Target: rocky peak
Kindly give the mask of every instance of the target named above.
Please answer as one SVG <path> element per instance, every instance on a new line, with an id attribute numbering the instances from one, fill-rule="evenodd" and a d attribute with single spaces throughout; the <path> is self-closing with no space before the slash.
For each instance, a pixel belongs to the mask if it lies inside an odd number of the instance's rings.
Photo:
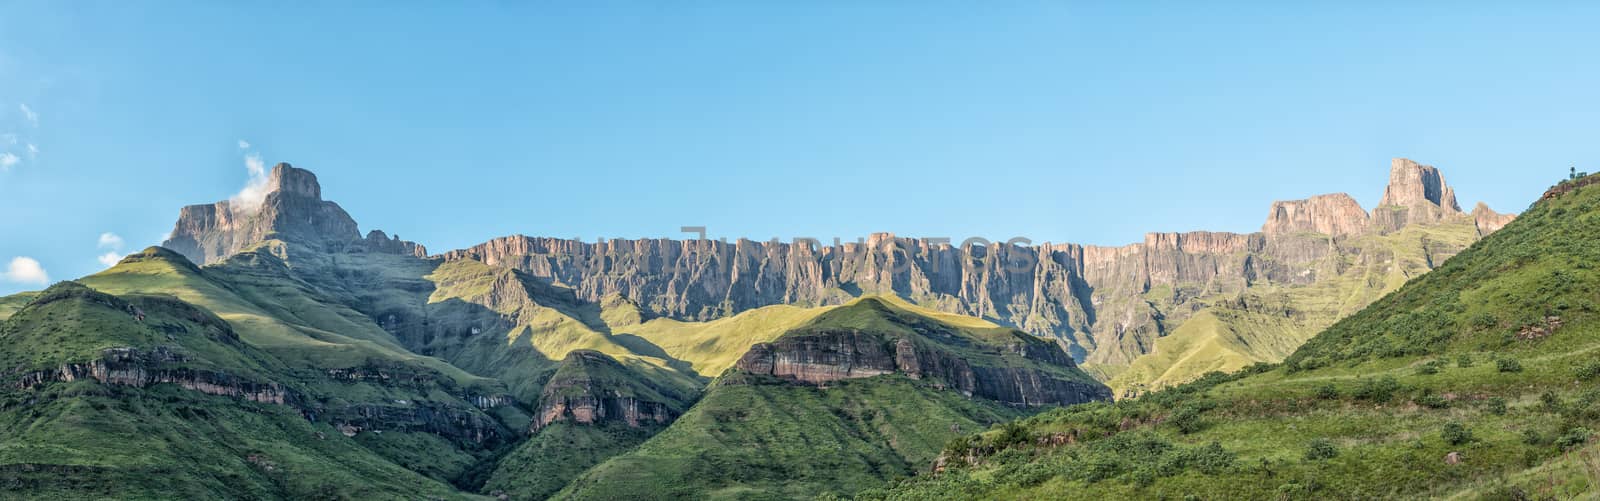
<path id="1" fill-rule="evenodd" d="M 321 189 L 315 174 L 307 170 L 296 168 L 288 163 L 278 163 L 273 168 L 268 179 L 268 192 L 280 192 L 303 196 L 321 201 Z"/>
<path id="2" fill-rule="evenodd" d="M 356 221 L 336 203 L 322 200 L 320 183 L 314 173 L 282 162 L 274 166 L 267 180 L 265 197 L 258 206 L 238 204 L 230 200 L 184 207 L 170 236 L 163 246 L 178 252 L 196 263 L 212 264 L 260 242 L 275 239 L 323 252 L 371 252 L 423 256 L 427 251 L 418 244 L 389 238 L 380 231 L 362 239 Z"/>
<path id="3" fill-rule="evenodd" d="M 1516 214 L 1501 214 L 1496 212 L 1491 209 L 1483 202 L 1479 202 L 1475 207 L 1471 213 L 1480 237 L 1485 236 L 1498 230 L 1516 218 Z"/>
<path id="4" fill-rule="evenodd" d="M 1445 181 L 1439 170 L 1433 166 L 1421 165 L 1408 159 L 1397 158 L 1392 160 L 1389 183 L 1378 206 L 1373 212 L 1373 220 L 1382 231 L 1395 231 L 1409 223 L 1438 221 L 1444 218 L 1462 214 L 1453 189 Z"/>
<path id="5" fill-rule="evenodd" d="M 1452 188 L 1447 185 L 1441 173 L 1436 167 L 1418 164 L 1410 159 L 1396 158 L 1391 161 L 1390 179 L 1379 205 L 1412 207 L 1426 204 L 1451 212 L 1461 212 Z"/>
<path id="6" fill-rule="evenodd" d="M 1369 222 L 1369 215 L 1352 197 L 1344 193 L 1335 193 L 1315 196 L 1305 200 L 1276 201 L 1272 205 L 1267 222 L 1263 225 L 1262 230 L 1268 237 L 1303 232 L 1312 232 L 1335 236 L 1358 234 L 1365 230 Z"/>

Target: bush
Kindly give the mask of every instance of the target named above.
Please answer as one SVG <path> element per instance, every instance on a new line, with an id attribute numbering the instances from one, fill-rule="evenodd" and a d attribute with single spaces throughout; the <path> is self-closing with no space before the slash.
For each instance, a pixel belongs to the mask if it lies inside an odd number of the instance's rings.
<path id="1" fill-rule="evenodd" d="M 1443 409 L 1450 407 L 1450 402 L 1441 396 L 1429 390 L 1425 390 L 1415 401 L 1419 405 L 1434 409 Z"/>
<path id="2" fill-rule="evenodd" d="M 1402 387 L 1397 379 L 1391 376 L 1385 376 L 1380 378 L 1368 379 L 1362 382 L 1353 395 L 1357 399 L 1380 403 L 1389 402 Z"/>
<path id="3" fill-rule="evenodd" d="M 1545 443 L 1544 436 L 1536 430 L 1531 428 L 1523 431 L 1522 436 L 1522 442 L 1527 445 L 1533 446 L 1537 446 Z"/>
<path id="4" fill-rule="evenodd" d="M 1586 443 L 1592 435 L 1591 431 L 1585 428 L 1578 427 L 1570 430 L 1556 440 L 1556 444 L 1564 450 L 1567 450 L 1579 447 Z"/>
<path id="5" fill-rule="evenodd" d="M 1596 360 L 1585 363 L 1576 369 L 1576 377 L 1581 380 L 1590 380 L 1600 376 L 1600 360 Z"/>
<path id="6" fill-rule="evenodd" d="M 1540 397 L 1541 403 L 1545 410 L 1552 413 L 1561 413 L 1564 407 L 1560 397 L 1553 392 L 1549 391 L 1541 393 Z"/>
<path id="7" fill-rule="evenodd" d="M 1495 415 L 1505 415 L 1508 411 L 1507 401 L 1502 397 L 1492 397 L 1486 400 L 1486 411 Z"/>
<path id="8" fill-rule="evenodd" d="M 1474 364 L 1474 360 L 1470 354 L 1462 353 L 1457 358 L 1457 366 L 1463 368 L 1471 368 Z"/>
<path id="9" fill-rule="evenodd" d="M 1518 360 L 1511 358 L 1501 358 L 1496 360 L 1496 366 L 1498 371 L 1504 373 L 1518 373 L 1523 371 L 1523 367 Z"/>
<path id="10" fill-rule="evenodd" d="M 1203 423 L 1200 418 L 1201 410 L 1195 406 L 1184 406 L 1176 411 L 1168 418 L 1167 422 L 1177 428 L 1180 433 L 1187 434 L 1193 433 L 1203 429 Z"/>
<path id="11" fill-rule="evenodd" d="M 1333 384 L 1330 383 L 1319 386 L 1315 391 L 1316 398 L 1324 400 L 1330 400 L 1339 398 L 1339 393 L 1336 387 Z"/>
<path id="12" fill-rule="evenodd" d="M 1309 461 L 1314 461 L 1330 459 L 1338 456 L 1339 453 L 1337 447 L 1331 441 L 1324 438 L 1316 438 L 1309 443 L 1304 455 L 1304 458 Z"/>
<path id="13" fill-rule="evenodd" d="M 1012 421 L 1004 424 L 1001 429 L 1001 433 L 995 438 L 995 446 L 998 448 L 1004 448 L 1009 446 L 1026 444 L 1032 441 L 1031 434 L 1025 425 L 1018 421 Z"/>
<path id="14" fill-rule="evenodd" d="M 1462 424 L 1457 422 L 1450 422 L 1445 424 L 1441 432 L 1441 436 L 1445 442 L 1451 445 L 1462 445 L 1473 441 L 1474 439 L 1472 432 Z"/>
<path id="15" fill-rule="evenodd" d="M 1208 475 L 1217 475 L 1232 467 L 1237 458 L 1236 454 L 1223 448 L 1219 442 L 1214 441 L 1207 445 L 1188 451 L 1185 463 Z"/>
<path id="16" fill-rule="evenodd" d="M 1417 374 L 1422 375 L 1436 375 L 1440 370 L 1443 362 L 1436 360 L 1430 361 L 1418 367 Z"/>

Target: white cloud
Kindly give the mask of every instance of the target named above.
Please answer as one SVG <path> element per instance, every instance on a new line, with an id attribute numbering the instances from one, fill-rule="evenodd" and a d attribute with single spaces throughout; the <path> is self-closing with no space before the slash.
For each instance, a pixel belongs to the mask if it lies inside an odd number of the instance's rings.
<path id="1" fill-rule="evenodd" d="M 48 275 L 38 261 L 29 257 L 15 257 L 10 262 L 6 271 L 0 274 L 0 278 L 16 283 L 47 285 L 49 281 Z"/>
<path id="2" fill-rule="evenodd" d="M 97 259 L 102 265 L 109 268 L 119 263 L 123 256 L 121 253 L 113 251 L 100 255 Z"/>
<path id="3" fill-rule="evenodd" d="M 38 114 L 25 104 L 19 104 L 20 109 L 26 119 L 32 126 L 36 127 L 38 126 L 39 118 Z"/>
<path id="4" fill-rule="evenodd" d="M 124 240 L 119 236 L 114 233 L 107 232 L 100 235 L 98 241 L 98 246 L 101 248 L 120 249 L 124 243 Z"/>
<path id="5" fill-rule="evenodd" d="M 248 149 L 252 146 L 248 141 L 241 139 L 237 142 L 239 149 Z"/>
<path id="6" fill-rule="evenodd" d="M 22 160 L 14 154 L 7 152 L 3 153 L 0 153 L 0 171 L 5 171 L 18 164 Z"/>
<path id="7" fill-rule="evenodd" d="M 30 160 L 38 155 L 39 151 L 38 147 L 34 144 L 30 143 L 26 145 Z"/>
<path id="8" fill-rule="evenodd" d="M 253 212 L 259 208 L 268 192 L 268 180 L 264 162 L 259 154 L 251 153 L 244 158 L 249 178 L 246 186 L 237 194 L 230 199 L 235 208 L 242 209 L 246 211 Z"/>

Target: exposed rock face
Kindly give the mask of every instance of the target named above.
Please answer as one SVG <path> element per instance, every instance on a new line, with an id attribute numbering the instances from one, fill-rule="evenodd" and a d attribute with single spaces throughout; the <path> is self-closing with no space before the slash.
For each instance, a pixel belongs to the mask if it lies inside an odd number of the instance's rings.
<path id="1" fill-rule="evenodd" d="M 1471 213 L 1472 215 L 1480 237 L 1485 236 L 1498 230 L 1515 219 L 1516 214 L 1501 214 L 1496 212 L 1489 208 L 1486 204 L 1479 202 Z"/>
<path id="2" fill-rule="evenodd" d="M 186 389 L 212 395 L 228 396 L 256 402 L 287 405 L 298 399 L 277 383 L 251 381 L 226 373 L 170 366 L 184 361 L 184 357 L 164 348 L 159 347 L 145 352 L 134 348 L 112 348 L 104 350 L 100 359 L 86 362 L 64 364 L 54 370 L 30 372 L 17 379 L 16 386 L 20 389 L 28 389 L 43 383 L 61 381 L 95 380 L 102 384 L 132 386 L 141 388 L 156 384 L 175 384 Z"/>
<path id="3" fill-rule="evenodd" d="M 533 425 L 534 432 L 558 421 L 569 421 L 576 424 L 589 425 L 618 422 L 634 428 L 664 426 L 681 414 L 685 406 L 679 397 L 660 394 L 664 389 L 655 387 L 646 379 L 605 354 L 588 350 L 575 350 L 563 360 L 562 366 L 545 386 Z"/>
<path id="4" fill-rule="evenodd" d="M 1373 212 L 1373 218 L 1378 227 L 1386 231 L 1394 231 L 1409 223 L 1420 222 L 1432 222 L 1461 214 L 1453 188 L 1447 185 L 1442 175 L 1436 167 L 1418 164 L 1408 159 L 1399 158 L 1392 160 L 1389 183 L 1378 206 Z"/>
<path id="5" fill-rule="evenodd" d="M 770 375 L 802 383 L 820 385 L 840 380 L 900 373 L 914 378 L 935 380 L 965 394 L 1019 406 L 1066 405 L 1111 398 L 1110 390 L 1103 385 L 1086 383 L 1046 369 L 1052 367 L 1063 371 L 1076 370 L 1073 360 L 1055 344 L 1043 343 L 1019 333 L 1006 345 L 988 345 L 963 338 L 948 327 L 931 322 L 919 322 L 905 326 L 918 334 L 913 336 L 882 331 L 827 327 L 803 328 L 790 332 L 773 342 L 754 345 L 736 364 L 736 368 L 753 374 Z M 872 310 L 886 318 L 896 317 L 875 297 L 848 308 Z M 1006 355 L 1043 365 L 1004 362 Z M 963 356 L 948 347 L 952 344 L 959 346 L 968 354 Z"/>
<path id="6" fill-rule="evenodd" d="M 1345 242 L 1361 235 L 1397 231 L 1411 224 L 1452 224 L 1476 221 L 1480 235 L 1502 226 L 1509 216 L 1464 217 L 1438 169 L 1395 158 L 1381 206 L 1367 215 L 1349 195 L 1337 194 L 1274 203 L 1261 232 L 1249 235 L 1213 232 L 1149 233 L 1142 242 L 1118 247 L 1047 243 L 1027 246 L 992 244 L 960 245 L 881 233 L 852 242 L 778 242 L 651 239 L 587 242 L 513 235 L 438 256 L 447 261 L 468 259 L 518 269 L 535 278 L 572 287 L 579 302 L 598 303 L 611 296 L 632 299 L 648 315 L 707 321 L 769 304 L 836 305 L 868 293 L 891 293 L 939 310 L 985 318 L 1032 334 L 1058 338 L 1074 357 L 1087 362 L 1121 364 L 1150 351 L 1154 340 L 1167 334 L 1198 308 L 1195 298 L 1234 295 L 1258 284 L 1308 285 L 1342 272 L 1352 261 L 1366 263 L 1385 258 Z M 211 262 L 270 236 L 315 245 L 330 252 L 375 252 L 423 256 L 423 247 L 376 231 L 358 239 L 354 223 L 335 203 L 320 201 L 320 187 L 311 173 L 282 164 L 274 168 L 273 189 L 257 215 L 238 215 L 227 202 L 186 208 L 168 245 L 198 261 Z M 373 316 L 403 339 L 419 338 L 396 327 L 405 320 L 393 312 L 377 311 Z M 1442 262 L 1460 246 L 1426 241 L 1428 262 Z"/>
<path id="7" fill-rule="evenodd" d="M 854 242 L 817 243 L 651 239 L 587 242 L 513 235 L 441 255 L 446 260 L 470 259 L 523 270 L 534 276 L 573 287 L 583 301 L 595 302 L 617 293 L 637 301 L 650 314 L 703 321 L 770 304 L 839 305 L 863 293 L 892 293 L 943 311 L 986 318 L 1030 333 L 1061 339 L 1077 359 L 1099 363 L 1128 363 L 1193 311 L 1186 304 L 1200 295 L 1234 294 L 1259 283 L 1308 285 L 1345 268 L 1337 262 L 1379 259 L 1338 239 L 1403 228 L 1409 224 L 1440 224 L 1460 217 L 1454 193 L 1436 169 L 1403 159 L 1393 160 L 1383 204 L 1371 217 L 1348 195 L 1334 194 L 1274 204 L 1262 232 L 1248 235 L 1215 232 L 1149 233 L 1141 243 L 1115 247 L 1047 243 L 1033 246 L 959 245 L 879 234 Z M 1145 295 L 1153 291 L 1170 291 L 1173 308 L 1159 309 Z M 1430 243 L 1429 256 L 1436 263 L 1461 249 Z"/>
<path id="8" fill-rule="evenodd" d="M 1261 230 L 1269 236 L 1306 232 L 1319 233 L 1336 237 L 1362 233 L 1367 228 L 1369 218 L 1367 212 L 1349 195 L 1342 193 L 1315 196 L 1305 200 L 1285 201 L 1274 202 L 1268 220 Z"/>
<path id="9" fill-rule="evenodd" d="M 258 208 L 226 201 L 183 208 L 171 236 L 162 246 L 178 252 L 197 263 L 209 265 L 252 245 L 273 238 L 312 246 L 319 250 L 342 252 L 348 250 L 425 255 L 425 250 L 411 242 L 391 241 L 379 233 L 362 240 L 355 221 L 336 203 L 322 200 L 320 186 L 314 173 L 282 163 L 274 167 L 268 179 L 267 194 Z"/>

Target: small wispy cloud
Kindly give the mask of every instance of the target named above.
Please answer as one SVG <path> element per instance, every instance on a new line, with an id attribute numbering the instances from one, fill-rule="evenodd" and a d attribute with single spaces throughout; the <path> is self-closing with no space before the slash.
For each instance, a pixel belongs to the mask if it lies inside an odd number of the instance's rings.
<path id="1" fill-rule="evenodd" d="M 237 141 L 238 149 L 246 150 L 251 147 L 251 143 L 245 140 L 241 139 Z"/>
<path id="2" fill-rule="evenodd" d="M 114 266 L 120 262 L 123 256 L 120 252 L 112 251 L 98 256 L 97 260 L 105 267 L 109 268 Z"/>
<path id="3" fill-rule="evenodd" d="M 24 103 L 19 104 L 19 108 L 30 125 L 37 127 L 39 123 L 39 115 L 26 104 Z"/>
<path id="4" fill-rule="evenodd" d="M 117 234 L 110 232 L 105 232 L 100 235 L 98 241 L 98 246 L 101 248 L 120 249 L 124 243 L 124 240 Z"/>
<path id="5" fill-rule="evenodd" d="M 0 172 L 7 171 L 12 167 L 21 162 L 21 158 L 16 155 L 8 152 L 0 153 Z"/>
<path id="6" fill-rule="evenodd" d="M 47 273 L 38 261 L 29 257 L 23 256 L 13 258 L 9 263 L 7 268 L 0 276 L 7 281 L 15 283 L 39 285 L 47 285 L 50 281 Z"/>
<path id="7" fill-rule="evenodd" d="M 29 143 L 26 147 L 30 159 L 36 158 L 39 153 L 39 148 L 35 144 Z"/>
<path id="8" fill-rule="evenodd" d="M 256 211 L 262 204 L 268 192 L 268 179 L 264 162 L 258 153 L 249 153 L 244 159 L 249 178 L 245 187 L 238 193 L 229 199 L 235 208 L 251 212 Z"/>

